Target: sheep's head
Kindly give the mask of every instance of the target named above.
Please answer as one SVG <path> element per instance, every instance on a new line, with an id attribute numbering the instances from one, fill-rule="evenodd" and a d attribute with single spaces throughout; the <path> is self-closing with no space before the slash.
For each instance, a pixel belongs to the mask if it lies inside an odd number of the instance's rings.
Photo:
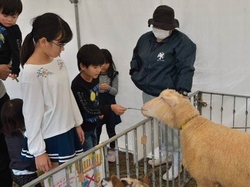
<path id="1" fill-rule="evenodd" d="M 145 116 L 149 117 L 153 117 L 163 122 L 173 128 L 179 129 L 181 126 L 194 116 L 198 114 L 198 112 L 193 106 L 188 99 L 183 96 L 174 90 L 167 89 L 163 91 L 162 91 L 159 96 L 149 101 L 143 105 L 142 110 L 142 114 Z"/>

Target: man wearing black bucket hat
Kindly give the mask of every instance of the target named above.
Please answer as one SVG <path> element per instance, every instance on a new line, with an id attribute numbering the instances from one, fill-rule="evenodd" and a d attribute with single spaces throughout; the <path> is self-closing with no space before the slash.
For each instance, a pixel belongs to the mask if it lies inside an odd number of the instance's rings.
<path id="1" fill-rule="evenodd" d="M 183 33 L 176 29 L 179 25 L 179 21 L 175 17 L 174 9 L 166 5 L 160 5 L 155 10 L 152 18 L 148 20 L 148 26 L 153 26 L 151 31 L 144 34 L 140 37 L 134 50 L 132 59 L 130 63 L 130 72 L 131 78 L 134 83 L 142 92 L 143 103 L 147 102 L 160 94 L 165 89 L 174 89 L 186 97 L 191 90 L 193 77 L 195 68 L 194 65 L 196 54 L 196 45 Z M 179 175 L 178 165 L 179 151 L 178 138 L 178 132 L 174 129 L 173 138 L 170 143 L 169 140 L 163 142 L 164 145 L 167 141 L 167 145 L 161 146 L 163 151 L 167 147 L 168 152 L 173 153 L 173 159 L 172 166 L 167 173 L 163 175 L 163 179 L 167 179 L 171 180 Z M 162 161 L 156 160 L 153 163 L 157 165 L 168 162 L 166 153 L 162 156 Z M 148 162 L 152 165 L 152 160 Z M 171 137 L 172 135 L 167 136 Z M 173 133 L 169 130 L 169 132 Z"/>

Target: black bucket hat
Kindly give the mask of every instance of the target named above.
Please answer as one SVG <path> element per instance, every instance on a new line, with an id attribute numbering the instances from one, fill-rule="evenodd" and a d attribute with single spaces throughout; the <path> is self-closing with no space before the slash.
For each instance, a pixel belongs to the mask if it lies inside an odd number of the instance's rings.
<path id="1" fill-rule="evenodd" d="M 175 20 L 175 15 L 174 10 L 170 7 L 166 5 L 159 5 L 155 10 L 153 14 L 153 18 L 149 19 L 148 22 L 148 24 L 149 28 L 151 24 L 156 27 L 160 29 L 167 30 L 171 30 L 177 27 L 179 27 L 179 22 L 176 18 Z"/>

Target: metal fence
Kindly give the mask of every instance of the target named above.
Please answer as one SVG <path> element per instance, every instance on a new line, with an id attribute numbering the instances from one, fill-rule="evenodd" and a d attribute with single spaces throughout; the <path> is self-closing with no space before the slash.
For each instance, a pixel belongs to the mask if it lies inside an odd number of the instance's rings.
<path id="1" fill-rule="evenodd" d="M 125 130 L 121 133 L 76 157 L 68 162 L 38 177 L 38 178 L 27 184 L 23 187 L 29 187 L 34 186 L 38 183 L 42 183 L 44 186 L 44 180 L 48 182 L 46 185 L 50 187 L 59 186 L 77 186 L 86 187 L 91 186 L 99 187 L 101 179 L 115 174 L 119 177 L 128 177 L 135 178 L 140 180 L 145 175 L 149 177 L 151 183 L 150 187 L 181 187 L 185 186 L 190 182 L 191 176 L 182 168 L 181 161 L 181 156 L 178 157 L 180 174 L 174 181 L 164 180 L 162 178 L 163 174 L 168 170 L 171 165 L 171 162 L 157 166 L 148 164 L 148 160 L 157 158 L 163 161 L 162 155 L 163 149 L 163 142 L 170 139 L 173 144 L 177 143 L 181 148 L 180 141 L 174 142 L 172 134 L 174 134 L 173 130 L 162 124 L 156 120 L 151 118 L 148 118 Z M 248 101 L 250 97 L 239 95 L 216 93 L 197 91 L 189 95 L 190 100 L 200 112 L 200 114 L 214 122 L 247 132 L 249 131 L 249 120 L 248 109 L 250 105 Z M 109 163 L 107 159 L 108 153 L 108 145 L 115 140 L 116 148 L 116 162 L 114 163 Z M 61 172 L 65 176 L 61 182 L 55 185 L 57 178 L 54 176 Z M 86 170 L 89 170 L 90 165 L 94 173 L 90 177 L 86 176 Z M 176 150 L 169 150 L 167 145 L 164 150 L 168 153 L 172 153 L 176 151 L 181 151 L 180 149 Z M 72 165 L 75 171 L 74 175 L 72 177 Z M 92 185 L 90 184 L 92 180 Z"/>

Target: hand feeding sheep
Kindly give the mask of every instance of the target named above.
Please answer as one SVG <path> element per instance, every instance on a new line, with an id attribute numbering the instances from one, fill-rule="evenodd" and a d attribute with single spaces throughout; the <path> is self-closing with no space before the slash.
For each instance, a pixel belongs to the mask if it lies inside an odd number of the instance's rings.
<path id="1" fill-rule="evenodd" d="M 169 126 L 176 129 L 180 129 L 180 135 L 183 155 L 182 160 L 183 165 L 186 169 L 196 181 L 198 187 L 211 187 L 215 186 L 228 187 L 245 187 L 250 186 L 250 135 L 247 133 L 232 129 L 223 125 L 214 123 L 206 118 L 201 116 L 198 111 L 187 98 L 184 97 L 175 91 L 167 89 L 161 92 L 161 94 L 156 98 L 144 104 L 142 108 L 142 113 L 144 116 L 153 117 L 163 122 Z"/>

